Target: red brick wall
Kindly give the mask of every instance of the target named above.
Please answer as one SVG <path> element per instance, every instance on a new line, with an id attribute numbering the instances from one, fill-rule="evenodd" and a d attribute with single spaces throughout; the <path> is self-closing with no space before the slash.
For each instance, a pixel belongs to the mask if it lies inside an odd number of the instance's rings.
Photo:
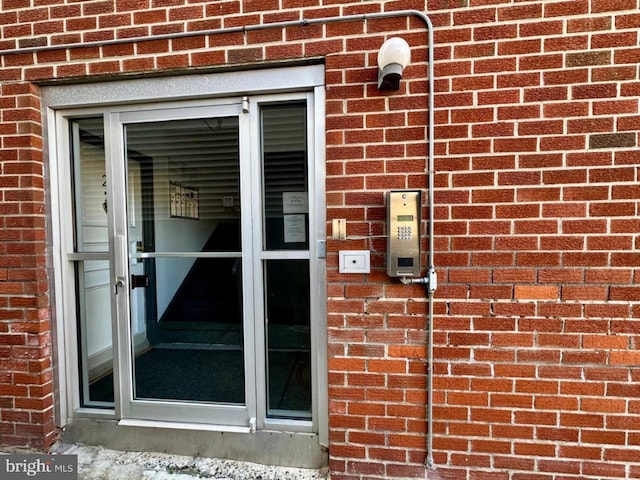
<path id="1" fill-rule="evenodd" d="M 428 0 L 426 12 L 435 24 L 435 263 L 440 279 L 435 301 L 434 456 L 439 475 L 447 478 L 526 479 L 640 478 L 640 286 L 638 282 L 639 116 L 638 0 Z M 328 295 L 331 471 L 334 479 L 422 476 L 425 457 L 426 301 L 422 287 L 391 282 L 384 273 L 384 192 L 391 188 L 420 188 L 425 186 L 426 49 L 423 24 L 413 17 L 263 31 L 2 56 L 1 209 L 14 208 L 2 221 L 3 252 L 0 276 L 0 442 L 47 445 L 51 438 L 51 397 L 41 154 L 36 93 L 29 81 L 138 73 L 324 56 L 327 68 L 327 217 L 348 219 L 347 235 L 372 238 L 328 242 Z M 64 2 L 55 0 L 15 0 L 0 0 L 1 49 L 28 47 L 266 23 L 288 19 L 310 18 L 425 7 L 414 1 L 346 3 L 244 1 L 192 2 L 177 0 Z M 414 47 L 400 92 L 380 93 L 375 89 L 377 47 L 391 34 L 399 34 Z M 368 276 L 338 274 L 337 249 L 372 249 L 373 272 Z M 28 278 L 14 262 L 29 259 Z M 8 167 L 28 165 L 19 175 Z M 26 325 L 30 332 L 15 331 L 17 325 Z M 18 406 L 18 398 L 35 402 Z"/>
<path id="2" fill-rule="evenodd" d="M 0 267 L 0 444 L 11 446 L 28 446 L 42 448 L 50 444 L 54 438 L 53 411 L 53 387 L 51 349 L 51 328 L 49 312 L 48 281 L 46 262 L 44 190 L 40 117 L 40 104 L 36 89 L 27 83 L 5 83 L 0 86 Z"/>
<path id="3" fill-rule="evenodd" d="M 477 8 L 438 10 L 432 17 L 436 26 L 436 197 L 436 263 L 441 283 L 437 295 L 435 327 L 435 460 L 451 478 L 533 479 L 570 478 L 640 478 L 640 306 L 638 220 L 640 165 L 638 142 L 640 82 L 638 76 L 640 18 L 637 0 L 534 2 L 477 2 Z M 459 2 L 429 2 L 432 10 Z"/>

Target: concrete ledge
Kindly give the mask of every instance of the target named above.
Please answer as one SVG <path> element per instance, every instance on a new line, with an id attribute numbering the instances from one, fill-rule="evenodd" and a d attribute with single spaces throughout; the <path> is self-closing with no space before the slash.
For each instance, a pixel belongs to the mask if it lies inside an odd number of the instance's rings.
<path id="1" fill-rule="evenodd" d="M 318 434 L 263 431 L 248 433 L 214 431 L 183 428 L 169 428 L 165 426 L 139 425 L 119 425 L 117 420 L 74 419 L 64 429 L 61 441 L 70 444 L 81 444 L 123 451 L 155 452 L 196 457 L 204 457 L 244 461 L 266 465 L 318 469 L 328 465 L 328 452 L 319 443 Z"/>

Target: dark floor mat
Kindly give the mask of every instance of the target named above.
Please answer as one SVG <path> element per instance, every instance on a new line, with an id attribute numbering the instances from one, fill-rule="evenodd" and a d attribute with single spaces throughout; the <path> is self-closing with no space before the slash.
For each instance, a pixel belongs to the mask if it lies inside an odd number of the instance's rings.
<path id="1" fill-rule="evenodd" d="M 173 349 L 153 348 L 136 358 L 135 367 L 136 374 L 135 395 L 136 399 L 159 399 L 222 403 L 230 403 L 243 404 L 245 395 L 244 388 L 244 370 L 242 352 L 234 350 Z M 91 401 L 113 402 L 112 374 L 110 374 L 90 385 Z"/>
<path id="2" fill-rule="evenodd" d="M 216 403 L 245 404 L 243 355 L 241 351 L 235 350 L 153 348 L 136 358 L 136 399 L 158 399 Z M 310 352 L 272 351 L 270 355 L 269 370 L 269 410 L 289 410 L 309 412 L 311 408 L 310 365 Z M 91 401 L 106 402 L 113 402 L 113 376 L 109 374 L 94 382 L 90 386 Z"/>

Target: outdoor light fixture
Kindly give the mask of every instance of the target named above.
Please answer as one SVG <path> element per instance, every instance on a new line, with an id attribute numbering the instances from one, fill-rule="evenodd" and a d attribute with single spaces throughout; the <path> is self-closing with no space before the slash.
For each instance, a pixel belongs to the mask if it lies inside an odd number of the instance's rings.
<path id="1" fill-rule="evenodd" d="M 409 45 L 404 39 L 397 37 L 393 37 L 384 42 L 379 51 L 378 56 L 378 90 L 399 90 L 403 69 L 407 66 L 410 61 L 411 54 Z"/>

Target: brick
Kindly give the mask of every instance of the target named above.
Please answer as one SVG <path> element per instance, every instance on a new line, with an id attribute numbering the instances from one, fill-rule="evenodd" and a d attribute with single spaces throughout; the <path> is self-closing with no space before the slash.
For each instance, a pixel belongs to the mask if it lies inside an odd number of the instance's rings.
<path id="1" fill-rule="evenodd" d="M 637 5 L 634 0 L 593 0 L 591 5 L 591 9 L 592 13 L 599 13 L 620 10 L 633 10 L 637 8 Z"/>
<path id="2" fill-rule="evenodd" d="M 517 70 L 517 63 L 516 58 L 507 58 L 483 59 L 478 59 L 473 62 L 473 72 L 479 74 L 484 73 L 507 72 L 513 72 Z"/>
<path id="3" fill-rule="evenodd" d="M 453 12 L 453 25 L 464 25 L 488 22 L 492 22 L 496 20 L 497 9 L 493 8 L 486 8 L 482 9 L 479 9 L 464 11 L 465 10 Z"/>
<path id="4" fill-rule="evenodd" d="M 587 51 L 583 52 L 566 53 L 566 65 L 569 67 L 578 67 L 600 65 L 606 65 L 611 64 L 612 56 L 610 51 Z"/>
<path id="5" fill-rule="evenodd" d="M 47 37 L 34 37 L 32 38 L 23 38 L 18 40 L 18 48 L 29 48 L 43 46 L 47 45 Z"/>
<path id="6" fill-rule="evenodd" d="M 543 441 L 577 442 L 579 437 L 579 433 L 576 429 L 555 428 L 541 427 L 536 428 L 536 437 Z"/>
<path id="7" fill-rule="evenodd" d="M 609 186 L 603 186 L 602 187 L 592 186 L 584 187 L 580 186 L 578 187 L 565 187 L 564 190 L 563 200 L 569 202 L 582 201 L 609 200 Z M 594 231 L 592 228 L 587 231 Z M 594 224 L 595 227 L 598 224 Z"/>
<path id="8" fill-rule="evenodd" d="M 587 238 L 587 247 L 591 250 L 631 250 L 633 247 L 633 238 L 630 236 L 616 236 L 611 238 L 609 242 L 605 242 L 602 238 Z M 618 256 L 618 263 L 621 258 L 626 258 L 623 256 Z"/>
<path id="9" fill-rule="evenodd" d="M 534 152 L 538 150 L 538 143 L 536 138 L 519 138 L 515 139 L 494 139 L 493 146 L 495 152 Z"/>
<path id="10" fill-rule="evenodd" d="M 594 204 L 591 205 L 589 211 L 590 215 L 595 216 L 634 216 L 634 204 L 627 202 L 606 202 L 608 203 Z"/>
<path id="11" fill-rule="evenodd" d="M 589 18 L 583 18 L 569 19 L 567 29 L 569 33 L 582 32 L 588 32 L 606 30 L 610 30 L 612 25 L 612 20 L 610 16 L 593 16 Z"/>
<path id="12" fill-rule="evenodd" d="M 544 5 L 544 17 L 550 17 L 571 16 L 585 14 L 589 12 L 589 1 L 567 1 Z"/>
<path id="13" fill-rule="evenodd" d="M 611 383 L 607 385 L 607 392 L 606 392 L 608 396 L 620 397 L 633 398 L 640 397 L 640 385 L 633 383 Z"/>
<path id="14" fill-rule="evenodd" d="M 595 134 L 589 135 L 589 149 L 608 148 L 627 148 L 636 146 L 636 133 L 613 133 L 611 134 Z"/>
<path id="15" fill-rule="evenodd" d="M 453 58 L 457 60 L 460 59 L 464 59 L 488 57 L 493 57 L 495 54 L 496 46 L 494 42 L 484 42 L 482 43 L 478 43 L 466 45 L 458 45 L 454 46 L 454 53 Z"/>
<path id="16" fill-rule="evenodd" d="M 562 357 L 562 363 L 568 365 L 572 364 L 581 365 L 606 364 L 607 357 L 605 352 L 594 352 L 580 351 L 578 352 L 563 352 Z"/>
<path id="17" fill-rule="evenodd" d="M 616 28 L 623 30 L 623 29 L 627 29 L 637 27 L 640 20 L 640 15 L 636 14 L 621 16 L 617 19 L 615 24 Z"/>
<path id="18" fill-rule="evenodd" d="M 558 287 L 550 286 L 537 286 L 529 285 L 531 286 L 516 285 L 514 288 L 514 298 L 519 299 L 557 299 L 559 295 Z"/>
<path id="19" fill-rule="evenodd" d="M 601 444 L 624 445 L 625 433 L 623 432 L 606 431 L 598 430 L 581 430 L 581 442 L 587 444 Z"/>
<path id="20" fill-rule="evenodd" d="M 568 88 L 564 86 L 557 86 L 553 87 L 546 87 L 528 88 L 525 90 L 524 99 L 525 102 L 564 101 L 568 100 Z M 545 132 L 538 132 L 541 134 Z"/>
<path id="21" fill-rule="evenodd" d="M 549 54 L 539 55 L 529 55 L 519 58 L 519 68 L 521 71 L 534 70 L 539 70 L 543 71 L 548 70 L 557 70 L 563 68 L 564 64 L 563 53 L 558 53 L 554 54 L 550 53 Z"/>
<path id="22" fill-rule="evenodd" d="M 536 277 L 536 273 L 534 270 L 520 269 L 495 269 L 493 275 L 493 282 L 500 283 L 507 282 L 505 283 L 524 282 L 530 282 L 534 281 Z"/>
<path id="23" fill-rule="evenodd" d="M 637 228 L 640 223 L 640 219 L 613 219 L 611 222 L 611 233 L 633 233 Z M 623 188 L 618 195 L 622 198 L 632 198 L 627 195 L 633 195 L 632 191 L 633 190 L 629 191 Z M 616 190 L 614 186 L 613 190 L 615 198 L 615 195 Z"/>
<path id="24" fill-rule="evenodd" d="M 608 291 L 606 287 L 570 286 L 564 286 L 562 289 L 562 300 L 606 300 L 608 296 Z"/>
<path id="25" fill-rule="evenodd" d="M 574 35 L 570 36 L 566 36 L 546 38 L 544 40 L 544 51 L 557 52 L 579 50 L 583 50 L 588 48 L 588 36 L 584 35 Z"/>
<path id="26" fill-rule="evenodd" d="M 529 347 L 533 345 L 534 341 L 533 336 L 529 333 L 507 333 L 497 332 L 492 334 L 491 343 L 493 346 L 510 347 L 518 346 L 519 347 Z"/>
<path id="27" fill-rule="evenodd" d="M 555 20 L 557 21 L 541 21 L 534 23 L 523 23 L 520 28 L 520 36 L 523 37 L 531 36 L 536 37 L 554 35 L 562 35 L 563 21 Z"/>
<path id="28" fill-rule="evenodd" d="M 616 448 L 612 449 L 606 449 L 604 456 L 605 460 L 615 462 L 632 462 L 635 449 L 621 449 Z M 611 470 L 606 468 L 602 465 L 597 465 L 596 468 L 600 471 L 607 471 L 606 474 L 610 474 Z M 626 474 L 619 468 L 617 468 L 617 474 L 622 477 Z M 590 471 L 593 471 L 590 467 Z"/>
<path id="29" fill-rule="evenodd" d="M 624 117 L 619 119 L 618 124 L 618 130 L 623 131 L 633 130 L 637 130 L 637 127 L 640 122 L 640 117 L 634 116 L 632 117 Z"/>
<path id="30" fill-rule="evenodd" d="M 477 75 L 473 76 L 459 78 L 453 78 L 451 84 L 451 90 L 454 92 L 458 91 L 479 90 L 483 90 L 490 89 L 494 87 L 494 81 L 493 76 L 482 76 Z"/>
<path id="31" fill-rule="evenodd" d="M 517 39 L 519 40 L 501 41 L 498 46 L 498 53 L 500 56 L 519 55 L 542 53 L 542 43 L 540 39 Z"/>
<path id="32" fill-rule="evenodd" d="M 613 118 L 605 118 L 601 117 L 599 118 L 583 119 L 569 120 L 567 124 L 567 133 L 573 134 L 574 133 L 609 132 L 613 127 Z"/>
<path id="33" fill-rule="evenodd" d="M 520 103 L 520 92 L 516 89 L 511 89 L 507 90 L 498 90 L 479 92 L 477 94 L 479 105 L 493 105 L 516 104 Z M 493 111 L 491 111 L 491 116 L 483 123 L 488 123 L 493 120 Z"/>
<path id="34" fill-rule="evenodd" d="M 496 208 L 496 218 L 538 218 L 540 215 L 540 206 L 536 204 L 524 204 L 519 207 L 512 205 L 498 205 Z"/>
<path id="35" fill-rule="evenodd" d="M 498 18 L 500 21 L 517 20 L 529 19 L 534 18 L 539 19 L 542 15 L 542 4 L 534 3 L 532 4 L 522 5 L 518 4 L 501 6 L 498 10 Z"/>
<path id="36" fill-rule="evenodd" d="M 609 299 L 612 300 L 633 301 L 637 301 L 640 297 L 640 287 L 632 287 L 612 286 L 610 289 L 610 294 Z"/>
<path id="37" fill-rule="evenodd" d="M 619 33 L 615 33 L 597 34 L 592 36 L 591 41 L 592 48 L 601 49 L 612 49 L 618 47 L 634 46 L 637 45 L 637 32 L 621 32 Z"/>
<path id="38" fill-rule="evenodd" d="M 518 124 L 518 135 L 536 135 L 536 136 L 548 134 L 562 134 L 565 130 L 564 124 L 560 121 L 556 120 L 546 120 L 544 121 L 522 122 Z M 564 99 L 567 96 L 562 95 Z"/>
<path id="39" fill-rule="evenodd" d="M 592 319 L 582 319 L 578 320 L 572 319 L 567 319 L 565 325 L 565 332 L 594 333 L 601 333 L 607 330 L 607 322 L 602 320 Z"/>
<path id="40" fill-rule="evenodd" d="M 502 107 L 498 108 L 498 119 L 500 120 L 527 119 L 540 118 L 540 107 L 537 105 L 525 105 L 527 106 L 522 106 Z"/>
<path id="41" fill-rule="evenodd" d="M 615 52 L 614 57 L 614 62 L 621 65 L 624 64 L 633 64 L 634 60 L 632 59 L 637 56 L 638 49 L 623 49 Z"/>
<path id="42" fill-rule="evenodd" d="M 604 84 L 586 85 L 574 85 L 571 90 L 573 99 L 586 99 L 609 98 L 613 98 L 617 96 L 617 88 L 616 84 L 610 83 L 602 83 Z"/>
<path id="43" fill-rule="evenodd" d="M 592 81 L 597 82 L 606 82 L 617 81 L 634 80 L 633 67 L 631 66 L 621 65 L 623 66 L 617 66 L 594 68 L 591 74 Z"/>
<path id="44" fill-rule="evenodd" d="M 603 233 L 607 232 L 607 222 L 604 220 L 596 220 L 592 221 L 586 220 L 564 220 L 562 223 L 563 231 L 568 234 L 591 233 Z"/>

